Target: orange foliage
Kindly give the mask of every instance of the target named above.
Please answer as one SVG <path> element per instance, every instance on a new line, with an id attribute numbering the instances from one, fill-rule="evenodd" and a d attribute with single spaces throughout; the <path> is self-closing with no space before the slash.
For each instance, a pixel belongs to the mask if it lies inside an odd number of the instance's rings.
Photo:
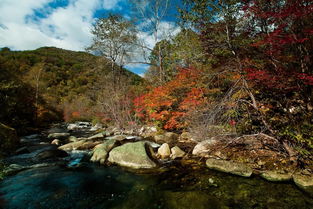
<path id="1" fill-rule="evenodd" d="M 183 119 L 184 116 L 188 115 L 189 112 L 202 105 L 205 101 L 204 93 L 205 89 L 199 86 L 199 82 L 201 71 L 193 68 L 181 69 L 174 79 L 162 86 L 156 87 L 151 90 L 147 93 L 139 97 L 134 100 L 135 110 L 137 117 L 147 122 L 155 122 L 165 129 L 170 130 L 183 128 L 186 126 L 186 122 Z"/>

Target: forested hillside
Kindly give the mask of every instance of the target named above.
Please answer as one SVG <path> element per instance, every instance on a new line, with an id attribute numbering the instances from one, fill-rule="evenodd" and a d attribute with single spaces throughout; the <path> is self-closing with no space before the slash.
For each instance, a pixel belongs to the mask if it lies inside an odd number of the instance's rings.
<path id="1" fill-rule="evenodd" d="M 11 51 L 7 48 L 3 48 L 0 53 L 0 66 L 1 74 L 0 90 L 1 106 L 0 121 L 17 129 L 21 132 L 25 132 L 27 127 L 39 127 L 55 121 L 70 120 L 77 118 L 90 120 L 94 119 L 96 113 L 101 111 L 96 108 L 99 95 L 104 88 L 108 88 L 112 85 L 111 72 L 111 63 L 107 60 L 103 58 L 95 56 L 85 52 L 76 52 L 50 47 L 44 47 L 31 51 Z M 125 85 L 133 85 L 141 82 L 141 78 L 130 72 L 115 66 L 120 73 L 121 77 L 125 79 Z"/>
<path id="2" fill-rule="evenodd" d="M 246 1 L 229 0 L 225 1 L 185 0 L 177 6 L 175 23 L 177 28 L 176 32 L 161 30 L 161 23 L 165 21 L 167 13 L 160 5 L 169 6 L 168 1 L 154 1 L 149 3 L 150 7 L 142 8 L 138 2 L 131 2 L 139 17 L 131 21 L 120 15 L 110 14 L 105 17 L 97 19 L 92 30 L 93 41 L 87 50 L 98 56 L 82 52 L 74 52 L 53 48 L 41 48 L 34 51 L 14 52 L 4 47 L 0 54 L 0 65 L 3 78 L 1 82 L 2 106 L 1 121 L 17 128 L 23 124 L 41 124 L 46 120 L 63 119 L 67 121 L 75 119 L 83 119 L 99 121 L 120 127 L 124 127 L 130 124 L 152 124 L 159 128 L 176 132 L 190 131 L 200 140 L 216 135 L 225 134 L 237 135 L 263 133 L 276 137 L 281 144 L 294 146 L 301 154 L 308 154 L 313 147 L 312 102 L 313 70 L 313 30 L 312 26 L 313 12 L 312 2 L 307 0 L 291 1 Z M 138 62 L 150 65 L 145 75 L 146 85 L 137 85 L 142 83 L 140 77 L 126 71 L 121 67 L 128 63 L 136 63 L 135 56 L 143 59 Z M 142 31 L 150 34 L 156 43 L 153 48 L 141 40 Z M 153 22 L 155 15 L 159 17 Z"/>

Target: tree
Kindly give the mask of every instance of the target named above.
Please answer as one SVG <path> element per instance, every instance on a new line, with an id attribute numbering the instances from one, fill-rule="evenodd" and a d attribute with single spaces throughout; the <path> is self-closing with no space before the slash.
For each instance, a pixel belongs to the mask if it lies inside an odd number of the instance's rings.
<path id="1" fill-rule="evenodd" d="M 250 18 L 250 27 L 248 33 L 255 38 L 253 45 L 261 54 L 257 57 L 265 63 L 261 66 L 250 65 L 248 74 L 257 75 L 253 77 L 265 86 L 282 90 L 287 90 L 298 89 L 300 84 L 302 91 L 305 87 L 308 91 L 304 94 L 311 94 L 312 90 L 305 84 L 311 84 L 310 80 L 313 73 L 312 68 L 313 64 L 312 60 L 313 28 L 311 23 L 313 19 L 313 7 L 311 0 L 290 0 L 284 1 L 277 0 L 273 1 L 245 1 L 245 15 Z M 262 79 L 262 75 L 258 80 L 258 74 L 266 75 L 268 79 Z"/>
<path id="2" fill-rule="evenodd" d="M 165 21 L 168 16 L 168 11 L 171 5 L 169 0 L 132 0 L 132 2 L 135 12 L 134 16 L 137 16 L 139 21 L 137 25 L 142 32 L 139 35 L 140 41 L 138 45 L 141 49 L 141 53 L 143 60 L 140 62 L 150 65 L 158 75 L 158 85 L 167 82 L 167 76 L 165 68 L 166 63 L 164 59 L 166 52 L 167 48 L 164 44 L 169 41 L 173 34 L 170 32 L 175 32 L 175 25 L 171 22 Z M 156 44 L 153 48 L 143 39 L 152 34 L 154 40 L 153 40 Z M 150 59 L 152 55 L 154 59 Z"/>
<path id="3" fill-rule="evenodd" d="M 189 68 L 198 66 L 203 65 L 206 61 L 205 53 L 204 53 L 199 36 L 198 34 L 193 31 L 189 29 L 185 30 L 184 29 L 169 40 L 163 40 L 157 43 L 150 55 L 150 62 L 155 65 L 152 65 L 145 74 L 145 78 L 149 80 L 155 86 L 160 84 L 158 75 L 159 73 L 158 65 L 159 57 L 159 53 L 158 51 L 161 47 L 161 54 L 163 62 L 163 68 L 165 77 L 165 81 L 169 81 L 173 79 L 177 73 L 177 69 L 182 68 Z"/>
<path id="4" fill-rule="evenodd" d="M 201 87 L 201 70 L 187 68 L 179 69 L 179 70 L 176 76 L 170 81 L 162 85 L 153 88 L 147 93 L 139 97 L 134 100 L 135 110 L 137 117 L 146 122 L 151 122 L 160 127 L 169 130 L 174 130 L 186 128 L 188 124 L 189 115 L 192 111 L 201 106 L 205 103 L 205 89 Z"/>
<path id="5" fill-rule="evenodd" d="M 111 61 L 111 67 L 114 83 L 116 79 L 116 75 L 115 70 L 117 64 L 122 68 L 132 54 L 137 37 L 135 27 L 133 23 L 118 15 L 114 15 L 110 14 L 107 18 L 99 18 L 94 25 L 92 31 L 93 36 L 94 34 L 93 42 L 90 47 L 87 48 L 87 50 L 93 52 L 94 54 L 103 56 Z"/>

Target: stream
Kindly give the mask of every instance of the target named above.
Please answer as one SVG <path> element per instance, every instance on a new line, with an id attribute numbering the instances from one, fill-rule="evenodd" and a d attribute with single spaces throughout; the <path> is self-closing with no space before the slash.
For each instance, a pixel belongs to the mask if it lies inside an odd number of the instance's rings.
<path id="1" fill-rule="evenodd" d="M 23 170 L 0 181 L 0 208 L 17 209 L 35 209 L 39 208 L 60 209 L 78 208 L 87 209 L 91 208 L 133 209 L 226 209 L 234 208 L 243 209 L 276 209 L 283 208 L 306 209 L 313 208 L 313 197 L 299 189 L 292 183 L 273 183 L 256 176 L 249 178 L 239 177 L 210 170 L 204 167 L 200 168 L 182 164 L 178 161 L 170 163 L 163 172 L 141 172 L 128 170 L 117 166 L 101 166 L 87 161 L 85 152 L 72 152 L 70 156 L 57 161 L 53 160 L 46 161 L 39 166 Z"/>

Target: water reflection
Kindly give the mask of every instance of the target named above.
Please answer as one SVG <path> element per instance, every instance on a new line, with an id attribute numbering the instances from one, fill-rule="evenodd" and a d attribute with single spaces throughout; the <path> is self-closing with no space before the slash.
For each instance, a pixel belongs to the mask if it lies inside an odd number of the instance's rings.
<path id="1" fill-rule="evenodd" d="M 202 209 L 250 208 L 313 208 L 313 199 L 306 194 L 296 188 L 293 184 L 285 183 L 271 183 L 256 177 L 251 179 L 243 178 L 203 169 L 192 171 L 188 169 L 172 169 L 164 173 L 152 174 L 136 174 L 124 170 L 118 167 L 100 167 L 92 165 L 87 165 L 81 168 L 51 167 L 33 169 L 21 172 L 15 176 L 10 177 L 1 182 L 0 187 L 1 198 L 0 203 L 5 208 L 98 208 L 131 209 L 129 208 L 143 209 L 172 208 L 185 209 L 190 208 Z"/>

